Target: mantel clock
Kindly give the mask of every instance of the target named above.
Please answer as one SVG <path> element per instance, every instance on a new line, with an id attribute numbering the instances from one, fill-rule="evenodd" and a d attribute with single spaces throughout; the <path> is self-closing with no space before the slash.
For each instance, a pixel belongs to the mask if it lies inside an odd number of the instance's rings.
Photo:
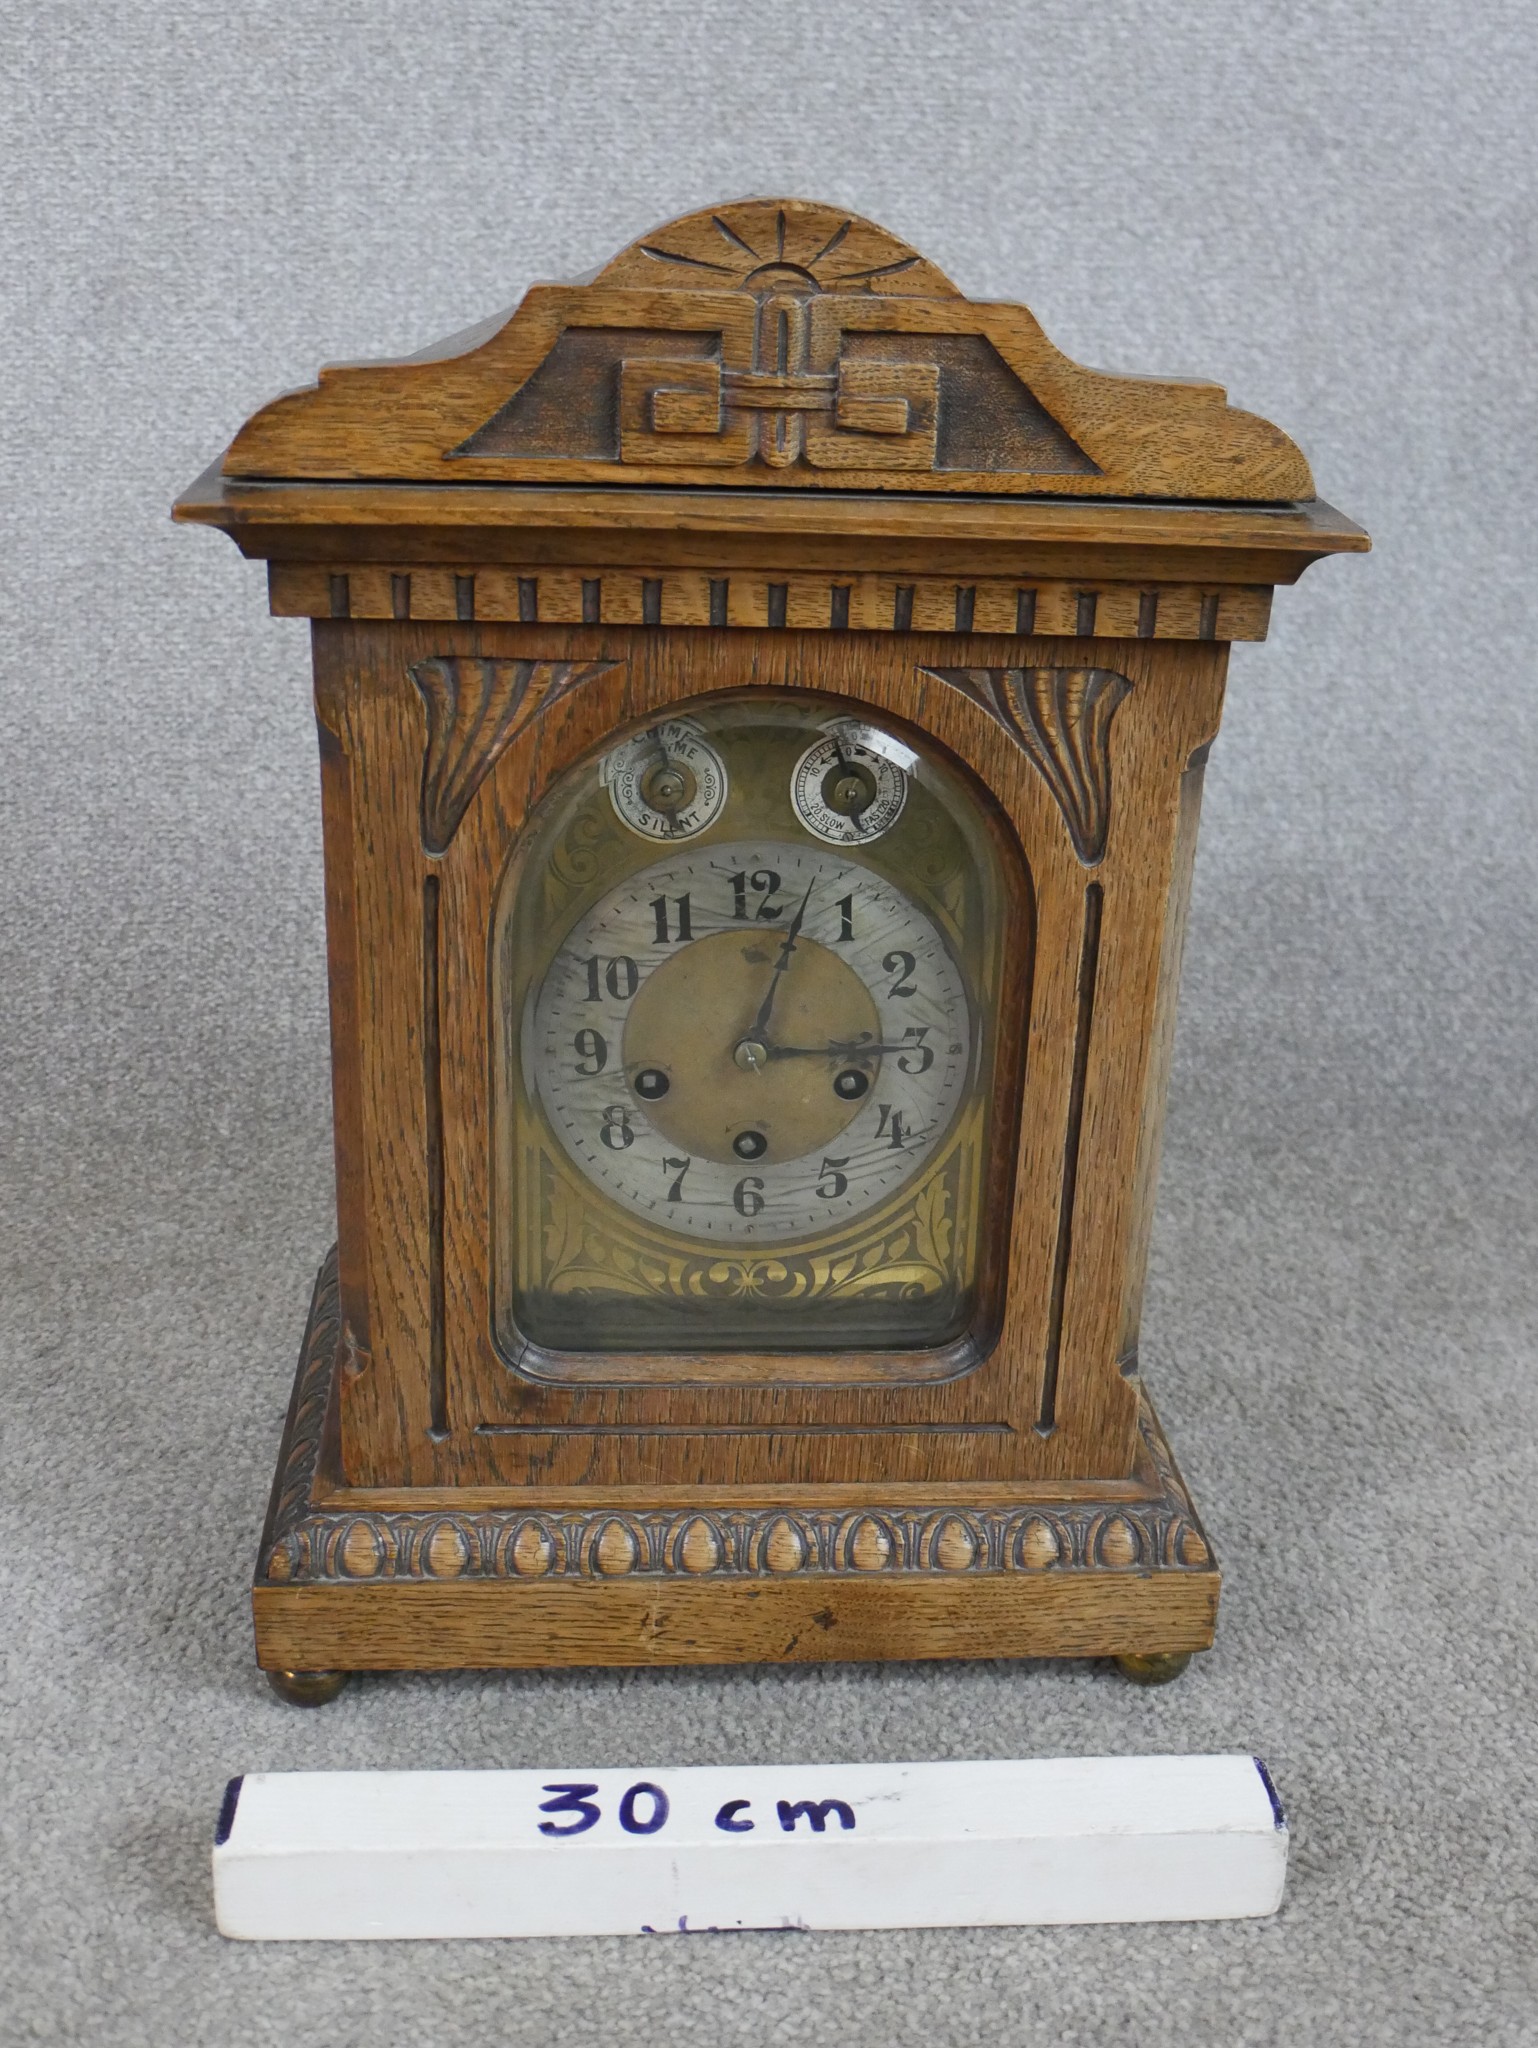
<path id="1" fill-rule="evenodd" d="M 754 200 L 683 218 L 627 249 L 587 284 L 535 287 L 512 314 L 401 362 L 336 368 L 258 413 L 176 509 L 268 562 L 273 612 L 311 620 L 326 860 L 339 1240 L 317 1281 L 254 1587 L 258 1660 L 290 1698 L 326 1698 L 353 1669 L 890 1657 L 1100 1655 L 1149 1680 L 1212 1641 L 1219 1571 L 1137 1372 L 1139 1311 L 1203 764 L 1217 728 L 1230 642 L 1264 638 L 1273 586 L 1367 537 L 1319 499 L 1298 448 L 1208 384 L 1104 376 L 1063 358 L 1021 307 L 970 302 L 926 259 L 872 224 L 818 204 Z"/>

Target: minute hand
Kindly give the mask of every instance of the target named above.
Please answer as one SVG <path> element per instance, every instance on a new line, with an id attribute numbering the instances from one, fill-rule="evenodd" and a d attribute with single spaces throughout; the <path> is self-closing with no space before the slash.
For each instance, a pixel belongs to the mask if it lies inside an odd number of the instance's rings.
<path id="1" fill-rule="evenodd" d="M 749 1031 L 750 1038 L 761 1039 L 767 1028 L 779 982 L 786 969 L 798 938 L 815 881 L 815 876 L 808 887 L 787 931 L 767 990 Z"/>

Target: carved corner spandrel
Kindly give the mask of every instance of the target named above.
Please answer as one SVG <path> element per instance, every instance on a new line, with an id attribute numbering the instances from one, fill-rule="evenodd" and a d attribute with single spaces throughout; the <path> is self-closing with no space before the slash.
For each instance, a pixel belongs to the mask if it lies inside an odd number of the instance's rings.
<path id="1" fill-rule="evenodd" d="M 426 708 L 427 732 L 421 795 L 421 835 L 425 851 L 435 858 L 445 853 L 477 791 L 508 746 L 531 721 L 569 691 L 619 665 L 613 662 L 515 660 L 466 656 L 437 656 L 413 664 L 409 672 Z"/>
<path id="2" fill-rule="evenodd" d="M 935 668 L 926 671 L 969 695 L 996 719 L 1022 747 L 1041 774 L 1056 801 L 1081 864 L 1092 868 L 1104 857 L 1111 816 L 1110 729 L 1117 710 L 1134 686 L 1125 675 L 1100 667 L 1035 667 L 1031 668 Z"/>

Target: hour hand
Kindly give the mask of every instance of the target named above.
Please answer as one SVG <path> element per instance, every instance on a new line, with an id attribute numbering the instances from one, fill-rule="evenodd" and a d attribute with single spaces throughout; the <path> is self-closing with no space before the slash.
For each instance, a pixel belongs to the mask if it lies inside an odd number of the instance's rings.
<path id="1" fill-rule="evenodd" d="M 817 1047 L 769 1046 L 765 1052 L 769 1061 L 792 1058 L 814 1057 L 832 1059 L 852 1059 L 913 1051 L 917 1049 L 912 1040 L 897 1044 L 889 1044 L 861 1040 L 857 1041 L 833 1042 Z"/>

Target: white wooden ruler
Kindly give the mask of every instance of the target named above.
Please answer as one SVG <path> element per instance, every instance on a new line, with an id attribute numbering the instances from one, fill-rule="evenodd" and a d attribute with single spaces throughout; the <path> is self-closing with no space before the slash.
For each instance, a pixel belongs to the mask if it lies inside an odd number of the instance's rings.
<path id="1" fill-rule="evenodd" d="M 1263 1764 L 1247 1754 L 935 1763 L 511 1771 L 271 1773 L 231 1781 L 213 1853 L 217 1925 L 226 1936 L 256 1940 L 456 1938 L 1221 1919 L 1270 1915 L 1281 1903 L 1287 1860 L 1287 1825 Z"/>

